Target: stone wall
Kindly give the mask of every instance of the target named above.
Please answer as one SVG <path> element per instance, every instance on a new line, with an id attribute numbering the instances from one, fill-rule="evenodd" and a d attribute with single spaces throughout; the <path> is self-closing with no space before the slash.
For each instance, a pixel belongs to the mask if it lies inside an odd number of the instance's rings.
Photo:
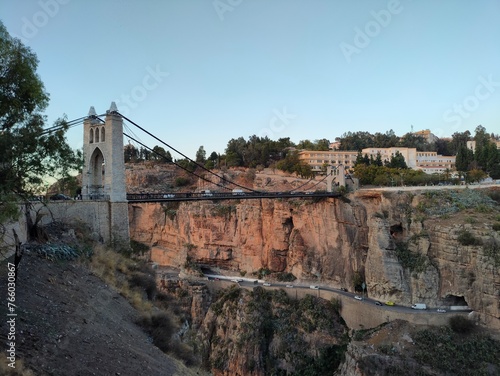
<path id="1" fill-rule="evenodd" d="M 47 224 L 53 221 L 60 221 L 77 227 L 84 226 L 89 229 L 93 239 L 105 243 L 113 242 L 128 245 L 129 241 L 128 203 L 124 202 L 92 201 L 51 201 L 45 206 L 38 206 L 37 208 L 44 217 L 42 223 Z"/>

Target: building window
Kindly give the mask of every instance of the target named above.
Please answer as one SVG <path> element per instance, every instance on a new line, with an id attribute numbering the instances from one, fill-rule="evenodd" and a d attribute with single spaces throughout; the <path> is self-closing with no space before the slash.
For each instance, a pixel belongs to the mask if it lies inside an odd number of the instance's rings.
<path id="1" fill-rule="evenodd" d="M 90 129 L 89 139 L 89 143 L 93 143 L 94 136 L 94 132 L 93 129 Z"/>
<path id="2" fill-rule="evenodd" d="M 101 142 L 104 142 L 105 140 L 105 129 L 103 126 L 101 129 Z"/>
<path id="3" fill-rule="evenodd" d="M 95 130 L 95 142 L 98 143 L 99 141 L 99 130 L 97 127 Z"/>

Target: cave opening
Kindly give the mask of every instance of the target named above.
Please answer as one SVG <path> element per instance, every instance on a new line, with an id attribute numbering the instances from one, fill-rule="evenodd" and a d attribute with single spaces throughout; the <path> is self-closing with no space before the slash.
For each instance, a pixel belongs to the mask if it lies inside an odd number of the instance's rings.
<path id="1" fill-rule="evenodd" d="M 468 306 L 468 304 L 464 297 L 462 296 L 460 296 L 449 294 L 443 299 L 443 303 L 446 305 L 453 306 Z"/>
<path id="2" fill-rule="evenodd" d="M 403 234 L 403 228 L 401 223 L 393 225 L 390 226 L 390 233 L 393 238 L 401 238 Z"/>

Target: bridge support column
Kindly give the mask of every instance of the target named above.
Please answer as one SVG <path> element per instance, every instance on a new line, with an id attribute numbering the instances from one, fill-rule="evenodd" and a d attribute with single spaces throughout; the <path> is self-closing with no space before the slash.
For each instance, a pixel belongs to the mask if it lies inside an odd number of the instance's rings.
<path id="1" fill-rule="evenodd" d="M 105 231 L 103 238 L 113 244 L 122 244 L 128 248 L 130 242 L 128 216 L 128 204 L 126 197 L 123 133 L 123 121 L 114 102 L 112 102 L 110 108 L 106 113 L 104 124 L 98 117 L 93 107 L 90 108 L 89 115 L 84 122 L 84 140 L 83 145 L 84 163 L 82 181 L 82 200 L 98 200 L 99 204 L 108 208 L 107 218 L 109 231 Z M 91 217 L 86 220 L 92 229 L 96 227 L 95 221 L 99 222 L 103 219 Z"/>
<path id="2" fill-rule="evenodd" d="M 110 222 L 110 240 L 112 244 L 116 246 L 120 246 L 128 248 L 130 245 L 129 218 L 128 213 L 128 202 L 109 202 Z"/>
<path id="3" fill-rule="evenodd" d="M 327 185 L 327 191 L 332 193 L 333 189 L 334 181 L 336 186 L 344 186 L 346 185 L 345 176 L 345 170 L 343 165 L 333 166 L 329 165 L 328 167 L 327 165 L 327 177 L 326 181 Z"/>

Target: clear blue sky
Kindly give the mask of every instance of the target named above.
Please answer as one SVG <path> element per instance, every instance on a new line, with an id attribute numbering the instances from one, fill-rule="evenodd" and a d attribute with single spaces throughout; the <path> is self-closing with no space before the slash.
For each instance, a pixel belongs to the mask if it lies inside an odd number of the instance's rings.
<path id="1" fill-rule="evenodd" d="M 223 152 L 229 139 L 254 134 L 273 138 L 290 137 L 294 142 L 324 138 L 332 140 L 348 131 L 385 132 L 392 128 L 399 136 L 413 130 L 428 129 L 441 137 L 483 125 L 489 132 L 500 133 L 500 1 L 432 0 L 351 1 L 345 0 L 173 0 L 169 1 L 95 0 L 3 0 L 0 6 L 0 18 L 11 34 L 19 37 L 34 50 L 40 61 L 38 71 L 52 99 L 46 113 L 50 123 L 65 113 L 70 120 L 86 115 L 91 105 L 103 114 L 114 100 L 120 111 L 170 144 L 192 157 L 200 145 L 204 145 L 208 155 L 212 151 Z M 82 131 L 81 126 L 67 135 L 73 147 L 81 147 Z M 159 143 L 136 131 L 137 135 L 151 147 Z"/>

